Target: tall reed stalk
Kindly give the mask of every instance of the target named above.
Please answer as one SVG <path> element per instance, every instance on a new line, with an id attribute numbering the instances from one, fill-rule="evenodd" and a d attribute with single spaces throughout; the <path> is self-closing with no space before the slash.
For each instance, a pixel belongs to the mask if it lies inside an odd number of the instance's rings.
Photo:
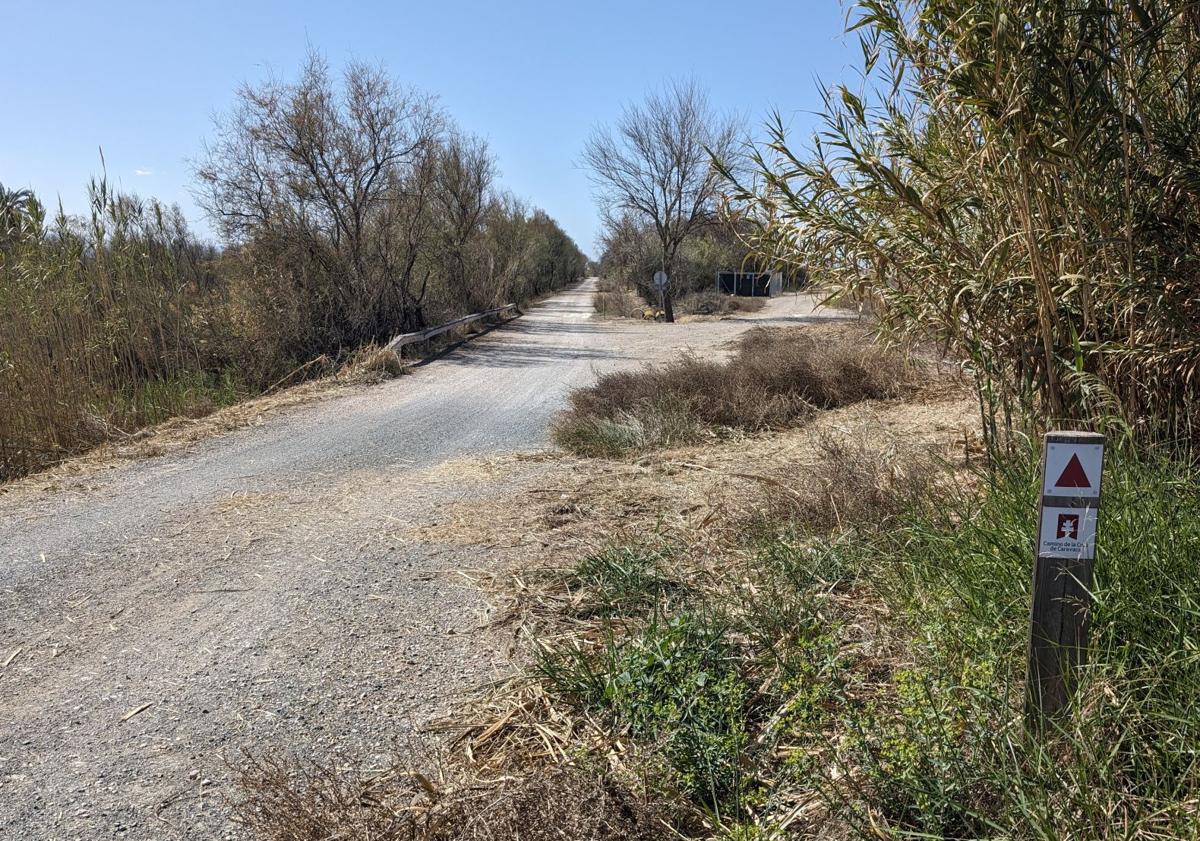
<path id="1" fill-rule="evenodd" d="M 1023 418 L 1115 425 L 1141 439 L 1195 440 L 1200 328 L 1200 88 L 1200 5 L 1159 0 L 859 0 L 851 20 L 863 54 L 863 84 L 835 86 L 826 93 L 820 127 L 808 152 L 795 152 L 777 116 L 769 145 L 754 152 L 757 179 L 732 186 L 731 199 L 756 225 L 753 242 L 759 253 L 785 262 L 808 263 L 834 294 L 871 300 L 891 335 L 936 339 L 968 360 L 977 380 L 990 439 Z"/>
<path id="2" fill-rule="evenodd" d="M 231 399 L 238 389 L 223 376 L 210 350 L 205 314 L 220 304 L 220 294 L 210 275 L 214 251 L 192 238 L 178 210 L 114 193 L 103 177 L 90 183 L 90 214 L 84 219 L 71 218 L 60 212 L 49 224 L 42 206 L 31 196 L 7 206 L 0 248 L 0 480 L 47 464 L 67 453 L 173 415 L 208 411 L 214 400 Z"/>
<path id="3" fill-rule="evenodd" d="M 343 339 L 352 333 L 347 317 L 326 295 L 327 287 L 313 281 L 311 261 L 292 252 L 274 252 L 269 236 L 219 250 L 194 238 L 178 209 L 115 192 L 104 177 L 90 183 L 90 208 L 82 219 L 59 212 L 51 220 L 31 192 L 0 189 L 0 482 L 37 470 L 72 454 L 174 416 L 197 416 L 266 388 L 299 369 L 316 374 L 327 369 L 305 365 L 316 358 L 351 358 L 357 346 Z M 553 219 L 508 197 L 491 197 L 469 239 L 450 248 L 432 234 L 421 246 L 421 260 L 413 264 L 429 282 L 428 308 L 432 318 L 446 320 L 491 306 L 544 294 L 581 276 L 583 255 Z M 470 266 L 458 259 L 467 249 L 473 257 Z M 384 309 L 385 321 L 402 314 Z"/>

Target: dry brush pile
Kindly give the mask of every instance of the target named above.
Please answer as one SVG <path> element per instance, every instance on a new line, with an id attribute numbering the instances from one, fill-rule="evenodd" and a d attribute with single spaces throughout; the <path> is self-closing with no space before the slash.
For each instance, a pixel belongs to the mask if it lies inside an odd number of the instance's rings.
<path id="1" fill-rule="evenodd" d="M 612 456 L 676 444 L 684 444 L 735 431 L 749 432 L 778 429 L 801 420 L 813 412 L 866 400 L 894 398 L 913 388 L 921 378 L 920 367 L 899 353 L 873 344 L 860 327 L 844 326 L 772 330 L 759 327 L 747 332 L 738 342 L 734 356 L 723 363 L 686 356 L 667 364 L 602 375 L 594 385 L 571 394 L 569 409 L 556 418 L 551 433 L 558 444 L 579 454 Z"/>

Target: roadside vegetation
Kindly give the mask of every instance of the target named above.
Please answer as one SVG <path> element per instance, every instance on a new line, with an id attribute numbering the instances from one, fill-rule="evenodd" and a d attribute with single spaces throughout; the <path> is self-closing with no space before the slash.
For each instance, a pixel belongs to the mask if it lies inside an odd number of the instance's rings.
<path id="1" fill-rule="evenodd" d="M 716 362 L 687 356 L 663 365 L 602 375 L 594 385 L 571 394 L 570 408 L 555 419 L 551 434 L 558 445 L 582 455 L 611 456 L 716 438 L 734 431 L 749 432 L 778 429 L 799 421 L 815 412 L 865 400 L 893 398 L 913 389 L 919 376 L 918 366 L 897 353 L 876 346 L 862 329 L 850 326 L 829 328 L 753 329 L 742 335 L 730 359 Z"/>
<path id="2" fill-rule="evenodd" d="M 607 773 L 655 800 L 676 803 L 676 827 L 692 837 L 749 838 L 1191 838 L 1200 831 L 1194 803 L 1200 788 L 1193 751 L 1199 725 L 1190 711 L 1200 672 L 1193 653 L 1200 591 L 1185 570 L 1197 550 L 1196 475 L 1190 467 L 1123 454 L 1112 462 L 1103 561 L 1097 565 L 1092 655 L 1071 710 L 1039 737 L 1026 728 L 1022 711 L 1037 455 L 1026 450 L 999 471 L 979 469 L 953 479 L 924 455 L 846 446 L 827 448 L 819 468 L 759 494 L 766 515 L 754 518 L 727 544 L 697 534 L 645 537 L 603 545 L 545 590 L 561 612 L 545 621 L 533 675 L 559 717 L 572 720 L 572 736 Z"/>
<path id="3" fill-rule="evenodd" d="M 592 304 L 597 316 L 601 318 L 642 318 L 650 305 L 629 286 L 616 279 L 605 277 L 598 281 L 596 290 L 593 294 Z"/>
<path id="4" fill-rule="evenodd" d="M 600 279 L 592 301 L 596 314 L 602 318 L 629 318 L 645 320 L 655 318 L 660 311 L 656 293 L 649 293 L 649 300 L 638 291 L 639 284 L 617 280 L 610 278 Z M 711 289 L 690 292 L 675 300 L 673 305 L 676 313 L 685 316 L 726 316 L 756 312 L 765 306 L 766 299 L 757 297 L 742 297 L 719 293 Z"/>
<path id="5" fill-rule="evenodd" d="M 680 245 L 669 273 L 674 305 L 681 314 L 713 314 L 732 305 L 753 307 L 757 299 L 718 295 L 715 288 L 717 272 L 748 269 L 752 259 L 750 250 L 727 220 L 719 218 L 714 207 L 707 223 L 694 229 Z M 652 287 L 653 274 L 661 268 L 660 248 L 651 227 L 639 224 L 628 214 L 616 222 L 606 222 L 602 235 L 602 254 L 598 269 L 607 282 L 631 295 L 646 306 L 659 306 L 659 295 Z M 712 306 L 717 301 L 724 302 L 722 308 Z"/>
<path id="6" fill-rule="evenodd" d="M 218 122 L 216 136 L 197 172 L 199 190 L 223 240 L 220 248 L 201 242 L 189 230 L 178 209 L 115 191 L 103 177 L 90 184 L 91 208 L 84 218 L 52 213 L 29 191 L 0 189 L 0 481 L 15 478 L 105 441 L 125 439 L 145 426 L 176 416 L 195 417 L 256 394 L 333 370 L 373 344 L 456 316 L 542 295 L 582 277 L 586 258 L 553 220 L 496 188 L 494 162 L 483 141 L 463 133 L 429 96 L 401 88 L 376 68 L 353 64 L 340 81 L 314 56 L 294 82 L 274 81 L 240 91 L 236 108 Z"/>
<path id="7" fill-rule="evenodd" d="M 734 163 L 742 158 L 736 120 L 711 108 L 705 94 L 693 83 L 674 82 L 639 103 L 629 105 L 615 125 L 595 130 L 582 156 L 595 187 L 602 220 L 602 256 L 596 268 L 607 284 L 595 296 L 596 310 L 606 317 L 643 317 L 647 309 L 672 322 L 677 315 L 722 315 L 761 308 L 761 300 L 717 294 L 717 272 L 751 270 L 764 263 L 750 244 L 755 228 L 737 214 L 722 213 L 722 168 L 714 163 L 714 155 L 731 173 L 740 171 Z M 652 277 L 661 269 L 670 277 L 665 297 L 652 287 Z M 792 268 L 784 274 L 789 285 L 804 285 L 804 269 Z"/>
<path id="8" fill-rule="evenodd" d="M 1194 442 L 1200 346 L 1191 340 L 1198 319 L 1196 225 L 1200 215 L 1200 181 L 1197 177 L 1200 32 L 1193 7 L 1169 2 L 1091 2 L 864 0 L 850 14 L 866 60 L 862 83 L 837 85 L 828 92 L 819 129 L 809 145 L 798 146 L 776 118 L 770 143 L 758 150 L 748 179 L 732 161 L 726 174 L 747 186 L 732 190 L 732 208 L 757 231 L 749 242 L 759 254 L 788 264 L 812 266 L 815 279 L 834 296 L 866 302 L 895 336 L 934 338 L 963 360 L 976 379 L 989 442 L 1012 440 L 1010 433 L 1052 421 L 1095 423 L 1131 431 L 1142 441 Z"/>
<path id="9" fill-rule="evenodd" d="M 553 432 L 590 488 L 615 474 L 587 471 L 614 464 L 661 493 L 619 500 L 592 527 L 595 540 L 562 563 L 518 570 L 509 592 L 526 641 L 520 672 L 458 716 L 444 776 L 402 772 L 336 780 L 248 772 L 244 815 L 271 839 L 329 837 L 366 808 L 380 838 L 514 837 L 511 803 L 522 803 L 521 837 L 552 837 L 565 794 L 541 781 L 567 779 L 579 802 L 564 811 L 590 820 L 564 831 L 579 838 L 834 839 L 1152 840 L 1200 838 L 1200 720 L 1193 709 L 1200 686 L 1200 479 L 1196 465 L 1196 247 L 1200 118 L 1195 88 L 1200 22 L 1187 4 L 949 0 L 857 0 L 849 16 L 864 57 L 862 83 L 829 91 L 820 132 L 803 151 L 787 139 L 780 120 L 749 175 L 726 161 L 730 210 L 756 260 L 810 269 L 817 283 L 843 305 L 860 304 L 893 343 L 939 347 L 966 372 L 980 413 L 974 436 L 947 427 L 936 444 L 868 421 L 901 403 L 936 428 L 924 402 L 931 391 L 961 386 L 850 329 L 751 332 L 725 363 L 682 358 L 661 367 L 608 375 L 575 396 Z M 1050 427 L 1099 429 L 1109 436 L 1087 655 L 1068 708 L 1038 727 L 1025 720 L 1025 678 L 1042 433 Z M 795 461 L 781 444 L 770 467 L 700 464 L 702 452 L 802 434 L 827 414 L 838 419 Z M 688 470 L 716 476 L 694 511 L 654 509 Z M 296 813 L 320 815 L 319 831 L 293 832 Z M 611 223 L 622 222 L 620 193 L 605 194 Z M 552 513 L 572 510 L 556 485 Z M 601 135 L 589 155 L 609 149 Z"/>
<path id="10" fill-rule="evenodd" d="M 692 292 L 679 299 L 678 306 L 680 312 L 686 315 L 709 316 L 719 316 L 750 313 L 763 309 L 767 299 L 760 297 L 749 297 L 724 294 L 711 290 Z"/>
<path id="11" fill-rule="evenodd" d="M 557 581 L 557 624 L 546 618 L 530 677 L 572 723 L 568 738 L 612 776 L 680 808 L 679 832 L 707 838 L 1180 839 L 1200 836 L 1197 693 L 1200 591 L 1190 570 L 1200 536 L 1195 446 L 1194 250 L 1197 21 L 1189 8 L 1167 3 L 922 2 L 918 0 L 862 0 L 851 16 L 866 62 L 863 86 L 833 88 L 812 147 L 798 152 L 777 123 L 773 142 L 756 156 L 755 189 L 733 188 L 730 207 L 757 230 L 747 241 L 762 258 L 811 267 L 824 289 L 844 302 L 861 301 L 892 339 L 939 343 L 971 376 L 979 405 L 984 458 L 970 461 L 902 448 L 829 446 L 818 465 L 760 477 L 757 513 L 714 535 L 710 518 L 696 531 L 611 540 Z M 1036 728 L 1025 719 L 1025 675 L 1041 430 L 1063 426 L 1106 431 L 1108 450 L 1087 656 L 1068 709 Z M 681 359 L 647 389 L 644 372 L 577 395 L 572 412 L 615 420 L 692 388 L 694 362 Z M 660 437 L 667 445 L 693 440 L 695 426 L 676 425 Z M 719 398 L 669 416 L 693 419 L 723 406 Z M 569 434 L 559 440 L 581 452 L 609 455 L 624 448 L 579 446 Z M 736 394 L 730 382 L 705 394 Z"/>

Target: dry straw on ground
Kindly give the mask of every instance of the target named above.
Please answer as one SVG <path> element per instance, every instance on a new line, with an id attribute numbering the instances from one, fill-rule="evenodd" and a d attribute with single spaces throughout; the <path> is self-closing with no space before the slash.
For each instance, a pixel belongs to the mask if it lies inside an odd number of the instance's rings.
<path id="1" fill-rule="evenodd" d="M 524 767 L 520 774 L 489 777 L 426 776 L 401 760 L 383 770 L 299 764 L 287 757 L 247 757 L 239 769 L 241 798 L 236 804 L 238 819 L 259 837 L 276 841 L 314 841 L 339 838 L 381 841 L 559 841 L 565 839 L 654 841 L 674 837 L 662 817 L 662 809 L 610 780 L 569 763 Z"/>

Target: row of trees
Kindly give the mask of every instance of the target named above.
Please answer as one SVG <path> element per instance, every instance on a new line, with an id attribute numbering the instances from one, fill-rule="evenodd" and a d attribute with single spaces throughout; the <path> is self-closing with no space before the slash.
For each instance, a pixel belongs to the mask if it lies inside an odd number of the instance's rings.
<path id="1" fill-rule="evenodd" d="M 297 311 L 291 314 L 292 340 L 303 352 L 327 351 L 375 341 L 455 315 L 538 294 L 583 274 L 585 257 L 551 219 L 496 190 L 496 165 L 484 141 L 461 131 L 430 97 L 398 85 L 380 69 L 359 63 L 348 66 L 340 91 L 321 57 L 311 55 L 297 82 L 273 82 L 240 90 L 237 108 L 219 123 L 217 137 L 197 170 L 203 203 L 233 251 L 260 276 L 260 293 L 288 297 Z"/>
<path id="2" fill-rule="evenodd" d="M 218 249 L 193 236 L 178 209 L 116 193 L 102 177 L 91 185 L 87 216 L 50 215 L 30 191 L 0 189 L 0 481 L 37 468 L 63 456 L 170 416 L 201 414 L 304 372 L 324 371 L 362 345 L 458 315 L 547 293 L 584 275 L 586 258 L 552 218 L 497 189 L 495 164 L 483 142 L 460 131 L 430 98 L 399 87 L 378 69 L 354 64 L 338 86 L 324 63 L 314 56 L 297 80 L 244 88 L 197 169 L 200 196 L 224 242 Z"/>

